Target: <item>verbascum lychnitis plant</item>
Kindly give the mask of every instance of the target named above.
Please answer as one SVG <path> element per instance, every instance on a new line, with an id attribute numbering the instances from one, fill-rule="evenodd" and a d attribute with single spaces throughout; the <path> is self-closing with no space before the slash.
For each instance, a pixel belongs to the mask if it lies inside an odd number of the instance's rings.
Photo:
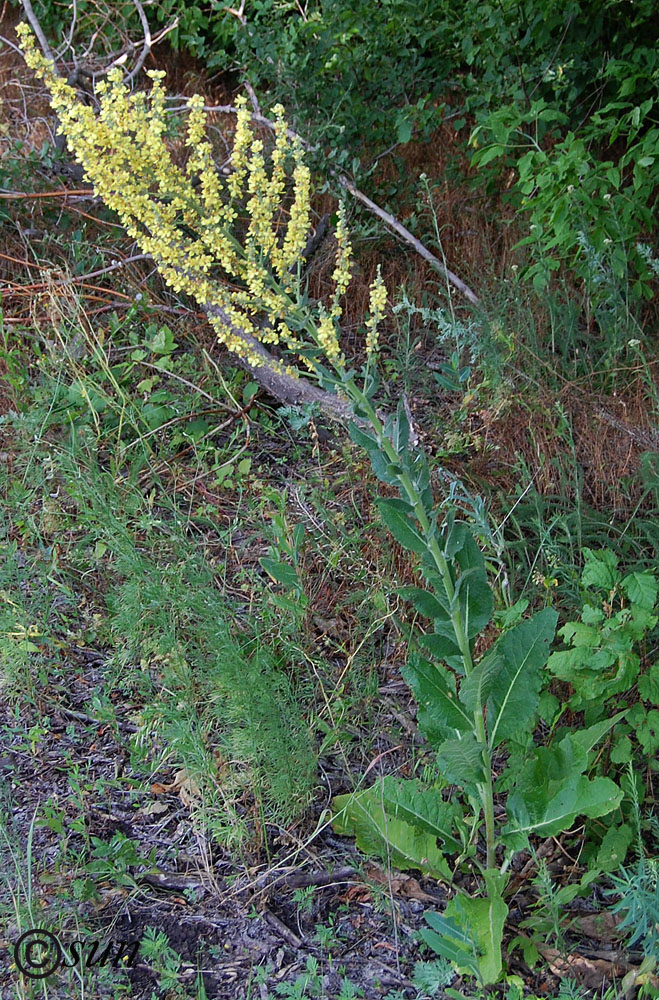
<path id="1" fill-rule="evenodd" d="M 229 177 L 224 178 L 214 164 L 212 147 L 206 136 L 206 118 L 201 95 L 189 98 L 185 145 L 188 158 L 184 168 L 175 162 L 165 142 L 167 115 L 162 71 L 149 71 L 151 90 L 131 93 L 117 67 L 95 87 L 99 110 L 83 102 L 37 47 L 28 25 L 19 25 L 17 31 L 28 66 L 45 82 L 69 150 L 80 163 L 96 194 L 116 213 L 126 231 L 145 254 L 150 254 L 171 290 L 190 296 L 206 311 L 221 343 L 256 369 L 266 366 L 281 377 L 296 378 L 304 371 L 318 375 L 321 358 L 340 368 L 343 364 L 337 333 L 341 312 L 340 299 L 350 280 L 350 249 L 345 218 L 340 210 L 337 232 L 338 252 L 334 271 L 335 295 L 331 308 L 311 304 L 302 293 L 299 268 L 311 229 L 311 174 L 303 159 L 301 141 L 290 133 L 279 105 L 274 110 L 274 143 L 269 153 L 252 129 L 252 117 L 244 99 L 237 99 L 237 118 Z M 288 352 L 287 364 L 275 359 L 265 348 L 276 345 Z"/>
<path id="2" fill-rule="evenodd" d="M 430 788 L 416 780 L 383 779 L 373 787 L 334 800 L 336 830 L 354 835 L 363 850 L 380 852 L 398 866 L 450 880 L 451 871 L 466 860 L 482 872 L 483 896 L 454 895 L 443 915 L 431 914 L 423 937 L 436 951 L 485 983 L 496 982 L 502 971 L 501 943 L 507 908 L 504 898 L 512 857 L 529 846 L 531 836 L 548 838 L 570 828 L 578 816 L 598 817 L 614 810 L 623 792 L 606 776 L 589 777 L 593 749 L 621 715 L 576 732 L 558 732 L 550 746 L 537 746 L 532 736 L 541 717 L 541 688 L 557 617 L 550 607 L 493 635 L 486 653 L 475 656 L 476 640 L 490 624 L 494 602 L 482 554 L 469 524 L 434 504 L 429 463 L 416 443 L 404 404 L 386 418 L 376 412 L 378 329 L 388 298 L 379 269 L 370 290 L 366 363 L 360 374 L 350 368 L 340 349 L 341 297 L 349 286 L 351 250 L 344 211 L 339 210 L 334 300 L 326 306 L 307 297 L 298 267 L 311 227 L 311 179 L 299 142 L 290 135 L 281 108 L 276 110 L 271 152 L 254 136 L 246 103 L 239 103 L 230 175 L 224 180 L 215 167 L 201 97 L 190 98 L 186 139 L 189 155 L 185 169 L 175 165 L 165 145 L 165 94 L 160 73 L 153 73 L 151 94 L 129 92 L 116 69 L 98 89 L 100 111 L 83 104 L 35 47 L 27 27 L 18 31 L 28 63 L 47 84 L 67 142 L 99 196 L 113 209 L 143 252 L 150 254 L 170 288 L 193 298 L 207 311 L 221 341 L 256 367 L 272 364 L 301 382 L 308 375 L 345 401 L 353 440 L 368 452 L 377 477 L 400 495 L 378 502 L 382 518 L 396 540 L 416 556 L 423 585 L 401 590 L 428 626 L 410 631 L 410 654 L 403 672 L 419 703 L 418 725 L 436 754 L 436 781 Z M 284 360 L 263 355 L 264 346 L 277 344 Z M 505 818 L 495 816 L 495 791 L 506 810 Z"/>

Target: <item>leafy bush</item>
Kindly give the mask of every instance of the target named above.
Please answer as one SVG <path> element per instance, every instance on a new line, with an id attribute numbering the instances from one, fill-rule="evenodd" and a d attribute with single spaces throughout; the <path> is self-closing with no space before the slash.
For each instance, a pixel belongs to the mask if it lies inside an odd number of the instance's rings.
<path id="1" fill-rule="evenodd" d="M 614 709 L 628 706 L 625 723 L 616 728 L 611 758 L 616 764 L 630 761 L 632 754 L 631 733 L 652 767 L 659 747 L 659 662 L 641 674 L 643 644 L 657 624 L 656 604 L 659 587 L 656 575 L 650 571 L 629 573 L 622 578 L 618 570 L 618 558 L 610 550 L 594 551 L 584 548 L 585 566 L 581 580 L 586 599 L 579 620 L 568 623 L 558 631 L 569 649 L 552 653 L 546 667 L 556 677 L 571 684 L 572 692 L 566 706 L 576 711 L 584 711 L 587 725 L 609 716 Z"/>

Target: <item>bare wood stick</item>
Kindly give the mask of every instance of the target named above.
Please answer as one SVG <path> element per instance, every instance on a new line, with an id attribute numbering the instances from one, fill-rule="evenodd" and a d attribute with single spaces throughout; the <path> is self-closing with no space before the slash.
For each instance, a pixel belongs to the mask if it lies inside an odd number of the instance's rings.
<path id="1" fill-rule="evenodd" d="M 405 227 L 393 216 L 381 208 L 356 187 L 345 175 L 340 175 L 338 179 L 341 185 L 347 190 L 359 201 L 417 251 L 423 258 L 448 279 L 450 283 L 474 305 L 479 305 L 479 300 L 475 293 L 456 275 L 450 270 Z"/>
<path id="2" fill-rule="evenodd" d="M 245 343 L 251 356 L 257 356 L 263 363 L 255 365 L 240 355 L 234 355 L 238 364 L 245 369 L 264 390 L 281 402 L 290 405 L 317 404 L 323 413 L 330 419 L 344 421 L 355 418 L 349 403 L 305 380 L 287 374 L 281 370 L 281 365 L 256 338 L 235 326 L 225 311 L 216 306 L 210 306 L 203 309 L 210 318 L 220 319 L 232 336 L 237 336 Z"/>

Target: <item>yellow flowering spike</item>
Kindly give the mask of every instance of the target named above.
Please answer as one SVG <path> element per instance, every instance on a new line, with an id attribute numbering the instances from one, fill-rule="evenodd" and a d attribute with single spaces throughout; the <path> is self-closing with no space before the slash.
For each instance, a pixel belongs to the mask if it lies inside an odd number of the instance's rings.
<path id="1" fill-rule="evenodd" d="M 381 275 L 381 267 L 378 263 L 376 277 L 370 286 L 369 303 L 369 311 L 370 315 L 367 327 L 366 351 L 367 359 L 376 353 L 378 344 L 378 328 L 385 311 L 387 299 L 387 291 Z"/>
<path id="2" fill-rule="evenodd" d="M 341 352 L 334 320 L 330 314 L 328 314 L 321 306 L 320 313 L 320 317 L 316 327 L 316 339 L 318 344 L 322 349 L 327 359 L 336 367 L 343 367 L 343 359 Z"/>
<path id="3" fill-rule="evenodd" d="M 247 101 L 243 94 L 236 99 L 237 121 L 231 159 L 232 171 L 228 179 L 227 185 L 231 195 L 235 199 L 240 198 L 243 190 L 243 184 L 247 172 L 248 154 L 252 140 L 251 125 L 251 115 L 247 107 Z"/>
<path id="4" fill-rule="evenodd" d="M 339 299 L 346 291 L 351 281 L 350 264 L 352 249 L 348 234 L 345 204 L 340 202 L 338 210 L 338 222 L 335 234 L 338 246 L 335 268 L 332 277 L 336 285 L 332 311 L 332 315 L 339 319 L 342 311 L 339 306 Z"/>
<path id="5" fill-rule="evenodd" d="M 281 255 L 278 262 L 277 272 L 280 278 L 286 281 L 287 274 L 300 260 L 311 227 L 310 204 L 310 186 L 311 178 L 310 171 L 303 162 L 301 145 L 297 142 L 293 147 L 293 154 L 295 162 L 294 180 L 295 178 L 294 200 L 290 210 L 290 215 Z"/>
<path id="6" fill-rule="evenodd" d="M 339 211 L 335 307 L 329 312 L 299 299 L 293 273 L 305 246 L 311 223 L 310 197 L 311 177 L 299 140 L 290 140 L 282 106 L 274 108 L 275 141 L 270 154 L 253 133 L 245 98 L 238 99 L 231 173 L 225 183 L 215 167 L 202 96 L 189 98 L 185 145 L 188 160 L 184 169 L 174 162 L 166 144 L 166 97 L 163 71 L 150 71 L 151 91 L 131 93 L 117 67 L 95 88 L 100 110 L 81 103 L 74 89 L 58 76 L 54 65 L 39 52 L 28 25 L 19 25 L 17 31 L 27 64 L 47 86 L 67 144 L 96 192 L 119 218 L 127 234 L 154 260 L 164 281 L 176 292 L 188 295 L 206 309 L 219 339 L 231 350 L 256 366 L 265 362 L 253 343 L 280 345 L 298 354 L 304 366 L 313 371 L 316 365 L 304 352 L 312 343 L 321 347 L 328 361 L 337 368 L 344 367 L 335 319 L 338 296 L 348 288 L 350 252 L 344 206 Z M 285 207 L 287 166 L 292 163 L 293 201 L 287 213 Z M 283 363 L 271 361 L 276 371 L 287 371 Z M 278 231 L 288 213 L 283 240 Z M 264 328 L 258 320 L 264 316 L 270 324 Z M 247 226 L 236 221 L 247 214 Z"/>

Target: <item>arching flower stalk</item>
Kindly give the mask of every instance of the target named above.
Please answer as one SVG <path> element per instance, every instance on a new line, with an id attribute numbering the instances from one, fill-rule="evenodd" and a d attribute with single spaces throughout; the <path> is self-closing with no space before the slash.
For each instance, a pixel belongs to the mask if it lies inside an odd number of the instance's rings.
<path id="1" fill-rule="evenodd" d="M 326 363 L 334 371 L 334 385 L 346 383 L 345 361 L 339 344 L 340 300 L 349 286 L 351 249 L 343 206 L 339 210 L 334 300 L 330 309 L 311 303 L 301 292 L 298 273 L 311 228 L 311 176 L 299 140 L 291 139 L 281 105 L 274 108 L 274 145 L 270 152 L 254 133 L 245 99 L 239 97 L 230 176 L 223 178 L 215 167 L 201 95 L 189 98 L 185 145 L 189 155 L 185 168 L 176 165 L 166 144 L 166 96 L 162 71 L 150 71 L 151 91 L 131 93 L 117 67 L 95 88 L 100 110 L 82 103 L 51 62 L 37 48 L 30 28 L 22 23 L 17 31 L 28 66 L 45 82 L 69 149 L 80 163 L 96 194 L 117 214 L 125 230 L 143 252 L 152 256 L 162 277 L 173 291 L 190 296 L 206 311 L 221 343 L 255 368 L 269 363 L 281 373 L 299 376 L 298 365 L 327 377 Z M 258 345 L 279 345 L 293 365 L 275 360 Z M 292 199 L 286 197 L 287 180 L 292 188 Z"/>

